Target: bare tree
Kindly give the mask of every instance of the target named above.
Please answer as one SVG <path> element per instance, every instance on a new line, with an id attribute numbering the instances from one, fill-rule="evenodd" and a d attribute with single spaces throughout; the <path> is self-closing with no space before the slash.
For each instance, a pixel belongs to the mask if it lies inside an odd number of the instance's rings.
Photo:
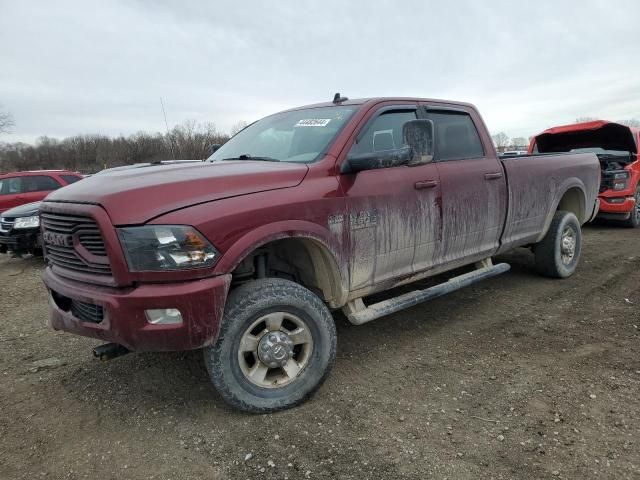
<path id="1" fill-rule="evenodd" d="M 508 146 L 510 142 L 510 138 L 509 137 L 506 133 L 502 132 L 498 132 L 497 134 L 492 135 L 492 139 L 495 145 L 498 150 L 502 150 Z"/>
<path id="2" fill-rule="evenodd" d="M 640 128 L 640 120 L 639 120 L 635 118 L 631 118 L 629 119 L 619 120 L 615 123 L 617 123 L 631 127 L 633 127 Z M 577 118 L 576 119 L 576 123 L 583 123 L 597 120 L 596 118 L 592 117 L 579 117 Z"/>
<path id="3" fill-rule="evenodd" d="M 20 143 L 0 144 L 0 163 L 2 171 L 15 170 L 27 170 L 47 168 L 69 168 L 85 173 L 94 173 L 105 168 L 134 163 L 171 159 L 171 153 L 167 139 L 171 139 L 177 158 L 188 159 L 203 159 L 209 156 L 212 144 L 224 144 L 228 139 L 228 135 L 218 132 L 212 123 L 198 124 L 194 121 L 187 121 L 175 127 L 167 134 L 142 132 L 126 137 L 109 138 L 103 135 L 78 135 L 61 139 L 41 136 L 34 145 Z"/>
<path id="4" fill-rule="evenodd" d="M 14 122 L 13 117 L 11 113 L 7 111 L 0 111 L 0 133 L 8 133 L 13 125 L 14 127 Z"/>
<path id="5" fill-rule="evenodd" d="M 631 127 L 633 127 L 640 128 L 640 120 L 633 118 L 632 119 L 620 120 L 617 123 Z"/>
<path id="6" fill-rule="evenodd" d="M 194 120 L 187 120 L 180 125 L 174 127 L 170 133 L 171 140 L 175 146 L 177 158 L 186 159 L 205 159 L 210 155 L 211 145 L 224 143 L 228 137 L 218 132 L 214 124 L 212 123 L 197 124 Z"/>
<path id="7" fill-rule="evenodd" d="M 514 147 L 526 147 L 528 146 L 528 142 L 526 138 L 524 137 L 516 137 L 511 139 L 511 146 Z"/>
<path id="8" fill-rule="evenodd" d="M 246 127 L 249 124 L 245 121 L 241 120 L 233 125 L 231 128 L 230 135 L 233 136 Z"/>

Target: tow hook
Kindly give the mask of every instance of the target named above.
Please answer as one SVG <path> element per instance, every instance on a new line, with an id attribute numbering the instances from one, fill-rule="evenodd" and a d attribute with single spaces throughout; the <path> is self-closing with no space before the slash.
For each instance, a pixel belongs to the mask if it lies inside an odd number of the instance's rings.
<path id="1" fill-rule="evenodd" d="M 121 345 L 116 343 L 109 343 L 97 347 L 93 349 L 94 356 L 102 361 L 107 361 L 126 354 L 131 352 L 128 349 Z"/>

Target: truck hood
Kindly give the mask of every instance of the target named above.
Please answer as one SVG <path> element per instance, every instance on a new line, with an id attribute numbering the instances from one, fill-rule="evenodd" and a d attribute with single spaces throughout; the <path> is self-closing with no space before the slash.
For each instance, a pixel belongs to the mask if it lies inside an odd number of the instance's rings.
<path id="1" fill-rule="evenodd" d="M 39 209 L 41 203 L 39 200 L 38 202 L 28 203 L 2 212 L 2 217 L 9 218 L 13 218 L 28 217 L 38 215 Z"/>
<path id="2" fill-rule="evenodd" d="M 557 152 L 566 152 L 578 148 L 601 148 L 605 150 L 615 150 L 636 153 L 638 150 L 631 127 L 608 121 L 599 120 L 577 124 L 555 127 L 545 131 L 535 137 L 535 142 L 540 153 Z"/>
<path id="3" fill-rule="evenodd" d="M 101 205 L 108 213 L 114 225 L 142 224 L 162 214 L 193 205 L 241 195 L 291 187 L 299 185 L 308 171 L 308 167 L 304 164 L 241 160 L 212 162 L 184 165 L 167 165 L 107 172 L 86 179 L 51 193 L 44 201 L 49 202 L 62 202 L 83 203 Z"/>

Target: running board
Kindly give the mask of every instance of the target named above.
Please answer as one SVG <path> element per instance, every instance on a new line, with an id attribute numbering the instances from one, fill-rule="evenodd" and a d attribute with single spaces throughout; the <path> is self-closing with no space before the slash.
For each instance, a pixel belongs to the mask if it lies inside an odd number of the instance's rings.
<path id="1" fill-rule="evenodd" d="M 352 305 L 347 306 L 344 310 L 348 319 L 352 324 L 361 325 L 384 316 L 389 315 L 418 304 L 444 295 L 475 283 L 482 280 L 496 276 L 509 270 L 511 265 L 504 263 L 498 264 L 477 269 L 471 272 L 454 277 L 445 282 L 423 290 L 419 290 L 411 292 L 365 307 L 360 298 L 353 302 L 360 308 L 354 309 Z"/>

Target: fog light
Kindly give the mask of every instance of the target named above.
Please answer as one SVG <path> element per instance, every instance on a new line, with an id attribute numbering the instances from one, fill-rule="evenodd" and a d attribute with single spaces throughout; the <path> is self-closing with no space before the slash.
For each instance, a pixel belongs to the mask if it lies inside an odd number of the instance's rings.
<path id="1" fill-rule="evenodd" d="M 179 324 L 183 322 L 181 313 L 178 309 L 172 308 L 165 309 L 153 309 L 145 310 L 145 314 L 149 323 L 156 325 L 166 325 Z"/>
<path id="2" fill-rule="evenodd" d="M 610 198 L 606 199 L 607 202 L 615 204 L 620 204 L 622 203 L 627 199 L 623 197 L 619 197 L 617 198 Z"/>

